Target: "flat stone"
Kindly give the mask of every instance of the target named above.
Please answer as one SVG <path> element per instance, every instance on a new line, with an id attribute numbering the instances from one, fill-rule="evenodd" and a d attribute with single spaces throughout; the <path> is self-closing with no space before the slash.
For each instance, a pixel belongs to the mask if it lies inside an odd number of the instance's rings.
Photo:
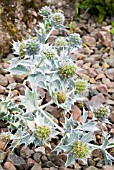
<path id="1" fill-rule="evenodd" d="M 81 111 L 76 105 L 72 105 L 71 110 L 71 111 L 73 118 L 75 121 L 78 120 L 81 115 Z"/>
<path id="2" fill-rule="evenodd" d="M 21 170 L 24 166 L 25 168 L 26 163 L 24 159 L 22 157 L 18 156 L 14 153 L 13 152 L 9 154 L 8 157 L 8 161 L 12 163 L 14 163 L 12 164 L 18 167 L 20 167 Z"/>
<path id="3" fill-rule="evenodd" d="M 5 87 L 6 86 L 8 85 L 8 82 L 6 77 L 0 74 L 0 85 Z"/>
<path id="4" fill-rule="evenodd" d="M 106 85 L 104 84 L 100 84 L 102 85 L 98 85 L 96 88 L 97 90 L 103 94 L 108 95 L 108 90 Z"/>
<path id="5" fill-rule="evenodd" d="M 83 43 L 91 47 L 95 47 L 96 45 L 96 41 L 94 37 L 88 36 L 87 37 L 86 35 L 82 37 Z"/>
<path id="6" fill-rule="evenodd" d="M 42 153 L 38 152 L 33 154 L 33 158 L 37 163 L 41 162 L 41 159 Z"/>
<path id="7" fill-rule="evenodd" d="M 20 151 L 20 156 L 23 158 L 27 158 L 31 157 L 31 156 L 34 152 L 32 149 L 31 151 L 28 147 L 24 148 L 26 147 L 22 147 Z"/>
<path id="8" fill-rule="evenodd" d="M 106 165 L 102 167 L 102 170 L 114 170 L 114 165 L 112 166 Z"/>
<path id="9" fill-rule="evenodd" d="M 16 170 L 16 167 L 10 162 L 5 162 L 4 165 L 5 170 Z M 0 168 L 0 170 L 1 170 L 1 169 Z"/>
<path id="10" fill-rule="evenodd" d="M 109 31 L 99 31 L 99 36 L 102 41 L 101 41 L 103 45 L 105 45 L 107 47 L 111 47 L 111 35 Z"/>
<path id="11" fill-rule="evenodd" d="M 36 163 L 35 164 L 31 169 L 32 170 L 43 170 L 40 164 Z"/>
<path id="12" fill-rule="evenodd" d="M 114 68 L 109 68 L 111 69 L 107 69 L 105 72 L 106 75 L 110 80 L 114 81 Z"/>
<path id="13" fill-rule="evenodd" d="M 87 170 L 98 170 L 96 167 L 92 166 L 91 166 L 86 169 Z"/>
<path id="14" fill-rule="evenodd" d="M 46 162 L 41 166 L 43 167 L 47 167 L 48 168 L 52 167 L 56 167 L 55 164 L 50 161 Z"/>

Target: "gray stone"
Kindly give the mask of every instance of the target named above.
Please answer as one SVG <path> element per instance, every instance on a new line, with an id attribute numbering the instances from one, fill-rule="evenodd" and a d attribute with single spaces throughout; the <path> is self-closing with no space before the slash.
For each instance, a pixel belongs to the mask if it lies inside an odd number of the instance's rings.
<path id="1" fill-rule="evenodd" d="M 98 170 L 96 167 L 92 166 L 91 166 L 86 169 L 87 170 Z"/>
<path id="2" fill-rule="evenodd" d="M 31 169 L 32 170 L 43 170 L 40 164 L 36 163 Z"/>
<path id="3" fill-rule="evenodd" d="M 88 36 L 87 37 L 86 35 L 82 37 L 82 39 L 84 43 L 85 44 L 91 47 L 95 47 L 96 45 L 96 41 L 94 37 Z"/>

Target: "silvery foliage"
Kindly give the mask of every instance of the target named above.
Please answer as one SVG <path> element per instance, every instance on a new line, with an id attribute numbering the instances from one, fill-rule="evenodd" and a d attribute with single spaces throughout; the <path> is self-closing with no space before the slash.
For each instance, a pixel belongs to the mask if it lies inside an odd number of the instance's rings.
<path id="1" fill-rule="evenodd" d="M 93 145 L 92 143 L 94 140 L 94 131 L 98 130 L 96 127 L 95 121 L 92 119 L 89 121 L 87 120 L 88 112 L 83 109 L 82 122 L 75 123 L 71 115 L 69 119 L 64 115 L 65 119 L 65 123 L 63 123 L 63 128 L 58 125 L 55 118 L 51 114 L 44 109 L 51 104 L 56 104 L 58 107 L 63 109 L 65 114 L 70 112 L 72 104 L 77 101 L 83 101 L 85 97 L 81 97 L 76 91 L 75 86 L 76 74 L 68 79 L 63 79 L 59 76 L 58 71 L 59 67 L 67 63 L 74 64 L 73 60 L 70 57 L 69 52 L 74 48 L 78 49 L 81 44 L 81 39 L 79 39 L 78 45 L 74 44 L 75 40 L 74 39 L 71 47 L 70 48 L 71 40 L 65 47 L 59 48 L 53 43 L 50 47 L 47 41 L 51 34 L 55 30 L 62 30 L 67 31 L 64 25 L 64 18 L 61 12 L 57 13 L 57 15 L 60 14 L 59 20 L 56 25 L 56 19 L 51 20 L 52 16 L 55 15 L 49 7 L 43 7 L 40 13 L 43 17 L 44 23 L 39 22 L 38 25 L 39 29 L 36 32 L 38 39 L 34 41 L 34 37 L 30 37 L 30 39 L 16 42 L 13 42 L 13 47 L 15 58 L 12 58 L 10 62 L 10 66 L 8 70 L 11 74 L 16 75 L 27 75 L 27 79 L 24 81 L 25 89 L 25 95 L 20 95 L 17 97 L 12 96 L 11 89 L 6 99 L 1 102 L 0 118 L 8 122 L 9 128 L 10 139 L 12 140 L 11 147 L 14 149 L 17 145 L 24 144 L 26 146 L 32 143 L 36 146 L 41 146 L 45 144 L 49 146 L 49 143 L 51 139 L 56 137 L 56 135 L 61 134 L 62 138 L 55 150 L 59 153 L 63 151 L 67 154 L 67 159 L 66 166 L 68 166 L 73 163 L 74 163 L 77 158 L 73 156 L 72 149 L 73 143 L 77 141 L 84 143 L 88 146 L 90 155 L 92 150 L 98 148 L 102 150 L 104 155 L 104 159 L 106 164 L 111 164 L 114 159 L 105 149 L 113 147 L 114 141 L 109 141 L 110 136 L 107 134 L 104 135 L 104 141 L 101 146 Z M 36 136 L 36 127 L 40 127 L 45 126 L 50 128 L 50 135 L 44 141 Z M 43 98 L 40 95 L 37 90 L 37 87 L 43 88 L 44 90 L 48 92 L 51 98 L 50 102 L 42 105 Z M 60 104 L 57 100 L 56 92 L 61 91 L 66 93 L 67 98 L 65 102 Z M 31 46 L 32 52 L 27 53 L 29 47 L 27 42 L 35 42 L 38 44 Z M 82 159 L 82 160 L 87 163 L 88 154 L 87 157 Z M 29 82 L 31 88 L 27 87 L 26 82 Z M 24 43 L 24 49 L 20 49 L 22 43 Z M 76 72 L 81 69 L 75 65 L 76 67 Z M 73 36 L 73 34 L 69 37 L 65 39 L 67 40 Z M 20 56 L 21 52 L 26 55 Z M 74 34 L 76 38 L 80 35 Z M 38 45 L 38 50 L 35 49 Z M 49 52 L 53 53 L 55 49 L 54 55 Z M 46 8 L 48 11 L 46 12 Z"/>

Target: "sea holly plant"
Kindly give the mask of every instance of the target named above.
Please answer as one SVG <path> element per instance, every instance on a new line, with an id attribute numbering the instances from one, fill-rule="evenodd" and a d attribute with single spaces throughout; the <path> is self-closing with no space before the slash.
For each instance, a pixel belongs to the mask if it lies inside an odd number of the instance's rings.
<path id="1" fill-rule="evenodd" d="M 85 98 L 83 94 L 87 89 L 88 85 L 86 81 L 78 78 L 77 73 L 80 69 L 73 61 L 71 57 L 71 50 L 77 50 L 82 47 L 82 41 L 80 35 L 76 33 L 72 33 L 66 37 L 58 36 L 56 40 L 49 45 L 48 42 L 49 38 L 54 30 L 61 30 L 65 31 L 69 33 L 67 29 L 64 25 L 65 19 L 63 12 L 59 10 L 54 13 L 49 7 L 45 6 L 39 12 L 43 19 L 44 23 L 38 22 L 38 30 L 35 28 L 37 37 L 31 37 L 21 42 L 13 42 L 13 49 L 15 57 L 11 59 L 10 63 L 10 67 L 8 69 L 9 72 L 14 75 L 24 75 L 26 78 L 23 83 L 25 90 L 25 95 L 12 96 L 12 89 L 9 90 L 9 94 L 5 99 L 1 101 L 0 119 L 1 119 L 7 122 L 9 132 L 0 135 L 4 137 L 8 135 L 8 141 L 12 141 L 9 145 L 13 150 L 20 145 L 24 143 L 25 147 L 31 144 L 35 146 L 43 146 L 43 145 L 51 147 L 50 141 L 57 137 L 59 133 L 61 139 L 55 150 L 58 154 L 64 151 L 67 155 L 67 160 L 65 165 L 68 166 L 71 164 L 75 163 L 75 160 L 80 159 L 86 163 L 89 156 L 94 149 L 101 149 L 104 155 L 104 159 L 106 164 L 111 164 L 114 158 L 108 153 L 107 149 L 114 147 L 114 141 L 109 142 L 110 135 L 104 136 L 104 143 L 100 146 L 94 145 L 95 131 L 99 129 L 96 128 L 96 123 L 94 119 L 88 120 L 88 112 L 83 107 L 82 122 L 74 121 L 71 112 L 71 106 L 77 101 L 83 101 Z M 61 124 L 57 122 L 59 121 L 50 113 L 46 109 L 49 105 L 55 106 L 62 109 L 65 122 Z M 42 89 L 50 96 L 50 100 L 48 103 L 40 94 L 38 88 Z M 106 117 L 107 108 L 104 107 L 95 112 L 96 117 L 99 118 L 101 110 L 103 114 L 102 118 Z M 69 115 L 69 118 L 66 117 Z"/>

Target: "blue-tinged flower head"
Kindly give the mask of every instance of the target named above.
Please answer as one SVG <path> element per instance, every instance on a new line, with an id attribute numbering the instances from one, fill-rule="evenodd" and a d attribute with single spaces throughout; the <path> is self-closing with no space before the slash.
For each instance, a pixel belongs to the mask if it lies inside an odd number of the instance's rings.
<path id="1" fill-rule="evenodd" d="M 63 14 L 64 13 L 58 12 L 57 12 L 53 14 L 52 13 L 51 18 L 52 21 L 56 26 L 64 24 L 65 18 Z"/>
<path id="2" fill-rule="evenodd" d="M 71 34 L 67 37 L 67 39 L 68 43 L 71 48 L 81 48 L 82 44 L 82 40 L 79 34 L 75 33 Z"/>
<path id="3" fill-rule="evenodd" d="M 40 44 L 37 40 L 31 39 L 30 38 L 26 44 L 26 53 L 29 55 L 34 55 L 38 53 L 40 49 Z"/>
<path id="4" fill-rule="evenodd" d="M 52 11 L 50 8 L 51 7 L 46 6 L 44 7 L 42 7 L 41 10 L 39 10 L 41 16 L 45 17 L 49 17 L 47 16 L 51 15 Z"/>

